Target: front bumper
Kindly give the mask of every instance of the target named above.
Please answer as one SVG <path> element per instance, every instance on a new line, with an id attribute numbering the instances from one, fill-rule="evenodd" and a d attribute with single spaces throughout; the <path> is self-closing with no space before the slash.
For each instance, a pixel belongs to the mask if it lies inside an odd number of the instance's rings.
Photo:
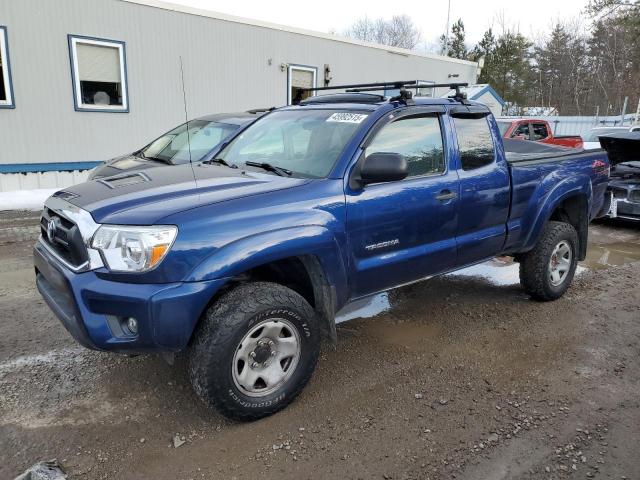
<path id="1" fill-rule="evenodd" d="M 640 202 L 633 202 L 626 199 L 621 199 L 613 198 L 611 202 L 611 206 L 607 216 L 610 218 L 620 218 L 640 221 Z"/>
<path id="2" fill-rule="evenodd" d="M 34 259 L 37 287 L 46 302 L 72 336 L 82 345 L 92 349 L 131 353 L 156 352 L 176 352 L 185 348 L 199 319 L 211 298 L 227 280 L 219 279 L 203 282 L 183 282 L 164 284 L 135 284 L 111 281 L 99 278 L 94 271 L 75 273 L 61 263 L 39 241 L 34 248 Z M 134 317 L 138 322 L 138 332 L 134 336 L 121 328 L 121 318 Z"/>

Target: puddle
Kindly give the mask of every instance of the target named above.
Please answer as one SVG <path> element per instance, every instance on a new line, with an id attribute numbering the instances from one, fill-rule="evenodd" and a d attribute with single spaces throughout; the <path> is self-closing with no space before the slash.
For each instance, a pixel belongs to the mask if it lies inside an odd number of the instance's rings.
<path id="1" fill-rule="evenodd" d="M 595 244 L 591 243 L 587 252 L 587 258 L 582 263 L 594 269 L 603 268 L 607 266 L 616 266 L 623 265 L 634 262 L 640 261 L 640 240 L 639 243 L 625 242 L 602 244 Z"/>
<path id="2" fill-rule="evenodd" d="M 336 314 L 336 324 L 358 318 L 369 318 L 374 317 L 389 310 L 391 307 L 389 300 L 388 292 L 385 292 L 357 300 L 346 305 Z"/>
<path id="3" fill-rule="evenodd" d="M 439 336 L 441 332 L 441 326 L 437 324 L 413 321 L 406 322 L 368 322 L 367 326 L 365 331 L 373 336 L 381 342 L 386 344 L 402 346 L 406 348 L 412 348 L 421 346 Z"/>
<path id="4" fill-rule="evenodd" d="M 481 278 L 493 285 L 500 286 L 519 285 L 519 264 L 510 257 L 497 257 L 489 261 L 447 274 L 453 276 L 459 276 Z M 577 265 L 575 276 L 578 276 L 588 269 L 585 266 Z"/>
<path id="5" fill-rule="evenodd" d="M 596 269 L 611 266 L 618 266 L 640 261 L 640 229 L 636 226 L 632 227 L 628 227 L 616 224 L 608 225 L 595 224 L 590 227 L 589 234 L 589 246 L 587 252 L 587 258 L 582 263 L 590 268 Z"/>
<path id="6" fill-rule="evenodd" d="M 587 258 L 577 266 L 576 277 L 588 270 L 621 265 L 640 261 L 640 229 L 620 228 L 597 225 L 590 226 L 589 246 L 587 252 Z M 519 285 L 519 264 L 513 261 L 512 257 L 497 257 L 489 261 L 447 274 L 449 276 L 478 278 L 497 286 Z M 358 318 L 370 318 L 389 311 L 392 307 L 389 300 L 389 294 L 385 292 L 352 302 L 341 309 L 336 316 L 336 324 Z"/>

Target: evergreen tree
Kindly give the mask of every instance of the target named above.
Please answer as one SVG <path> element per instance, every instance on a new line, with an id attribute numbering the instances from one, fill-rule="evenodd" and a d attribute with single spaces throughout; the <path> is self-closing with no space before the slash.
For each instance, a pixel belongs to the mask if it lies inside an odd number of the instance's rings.
<path id="1" fill-rule="evenodd" d="M 468 53 L 465 42 L 465 28 L 462 19 L 458 19 L 451 27 L 451 35 L 447 40 L 443 34 L 440 38 L 441 51 L 443 51 L 446 56 L 466 60 L 468 57 Z"/>

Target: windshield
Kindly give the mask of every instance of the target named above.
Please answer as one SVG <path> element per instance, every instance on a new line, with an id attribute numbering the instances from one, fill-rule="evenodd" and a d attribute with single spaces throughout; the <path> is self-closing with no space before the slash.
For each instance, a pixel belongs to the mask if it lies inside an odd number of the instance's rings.
<path id="1" fill-rule="evenodd" d="M 500 130 L 501 136 L 505 137 L 504 136 L 509 128 L 511 124 L 510 122 L 497 122 L 499 130 Z"/>
<path id="2" fill-rule="evenodd" d="M 267 115 L 250 126 L 231 142 L 217 157 L 232 165 L 242 165 L 248 162 L 268 163 L 273 166 L 289 170 L 295 175 L 306 177 L 321 178 L 328 174 L 347 143 L 369 113 L 329 110 L 292 110 L 290 111 L 277 111 Z"/>
<path id="3" fill-rule="evenodd" d="M 189 163 L 190 160 L 196 162 L 201 160 L 240 126 L 204 120 L 193 120 L 178 127 L 163 135 L 141 150 L 144 157 L 163 161 L 174 164 Z"/>
<path id="4" fill-rule="evenodd" d="M 622 131 L 626 131 L 626 129 L 616 128 L 600 128 L 598 129 L 594 129 L 587 133 L 583 140 L 585 142 L 599 142 L 598 136 L 601 136 L 619 132 Z"/>

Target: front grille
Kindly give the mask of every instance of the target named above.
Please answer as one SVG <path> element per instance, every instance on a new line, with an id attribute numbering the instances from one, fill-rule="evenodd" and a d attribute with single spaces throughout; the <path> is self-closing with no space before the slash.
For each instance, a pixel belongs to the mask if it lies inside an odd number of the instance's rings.
<path id="1" fill-rule="evenodd" d="M 77 225 L 71 221 L 50 209 L 45 207 L 42 214 L 40 222 L 40 227 L 43 241 L 52 249 L 66 262 L 73 267 L 77 267 L 88 261 L 88 255 L 81 233 Z M 50 239 L 49 225 L 52 220 L 56 225 L 55 232 Z"/>
<path id="2" fill-rule="evenodd" d="M 635 190 L 631 190 L 629 194 L 629 200 L 635 202 L 640 202 L 640 189 L 633 189 Z"/>

